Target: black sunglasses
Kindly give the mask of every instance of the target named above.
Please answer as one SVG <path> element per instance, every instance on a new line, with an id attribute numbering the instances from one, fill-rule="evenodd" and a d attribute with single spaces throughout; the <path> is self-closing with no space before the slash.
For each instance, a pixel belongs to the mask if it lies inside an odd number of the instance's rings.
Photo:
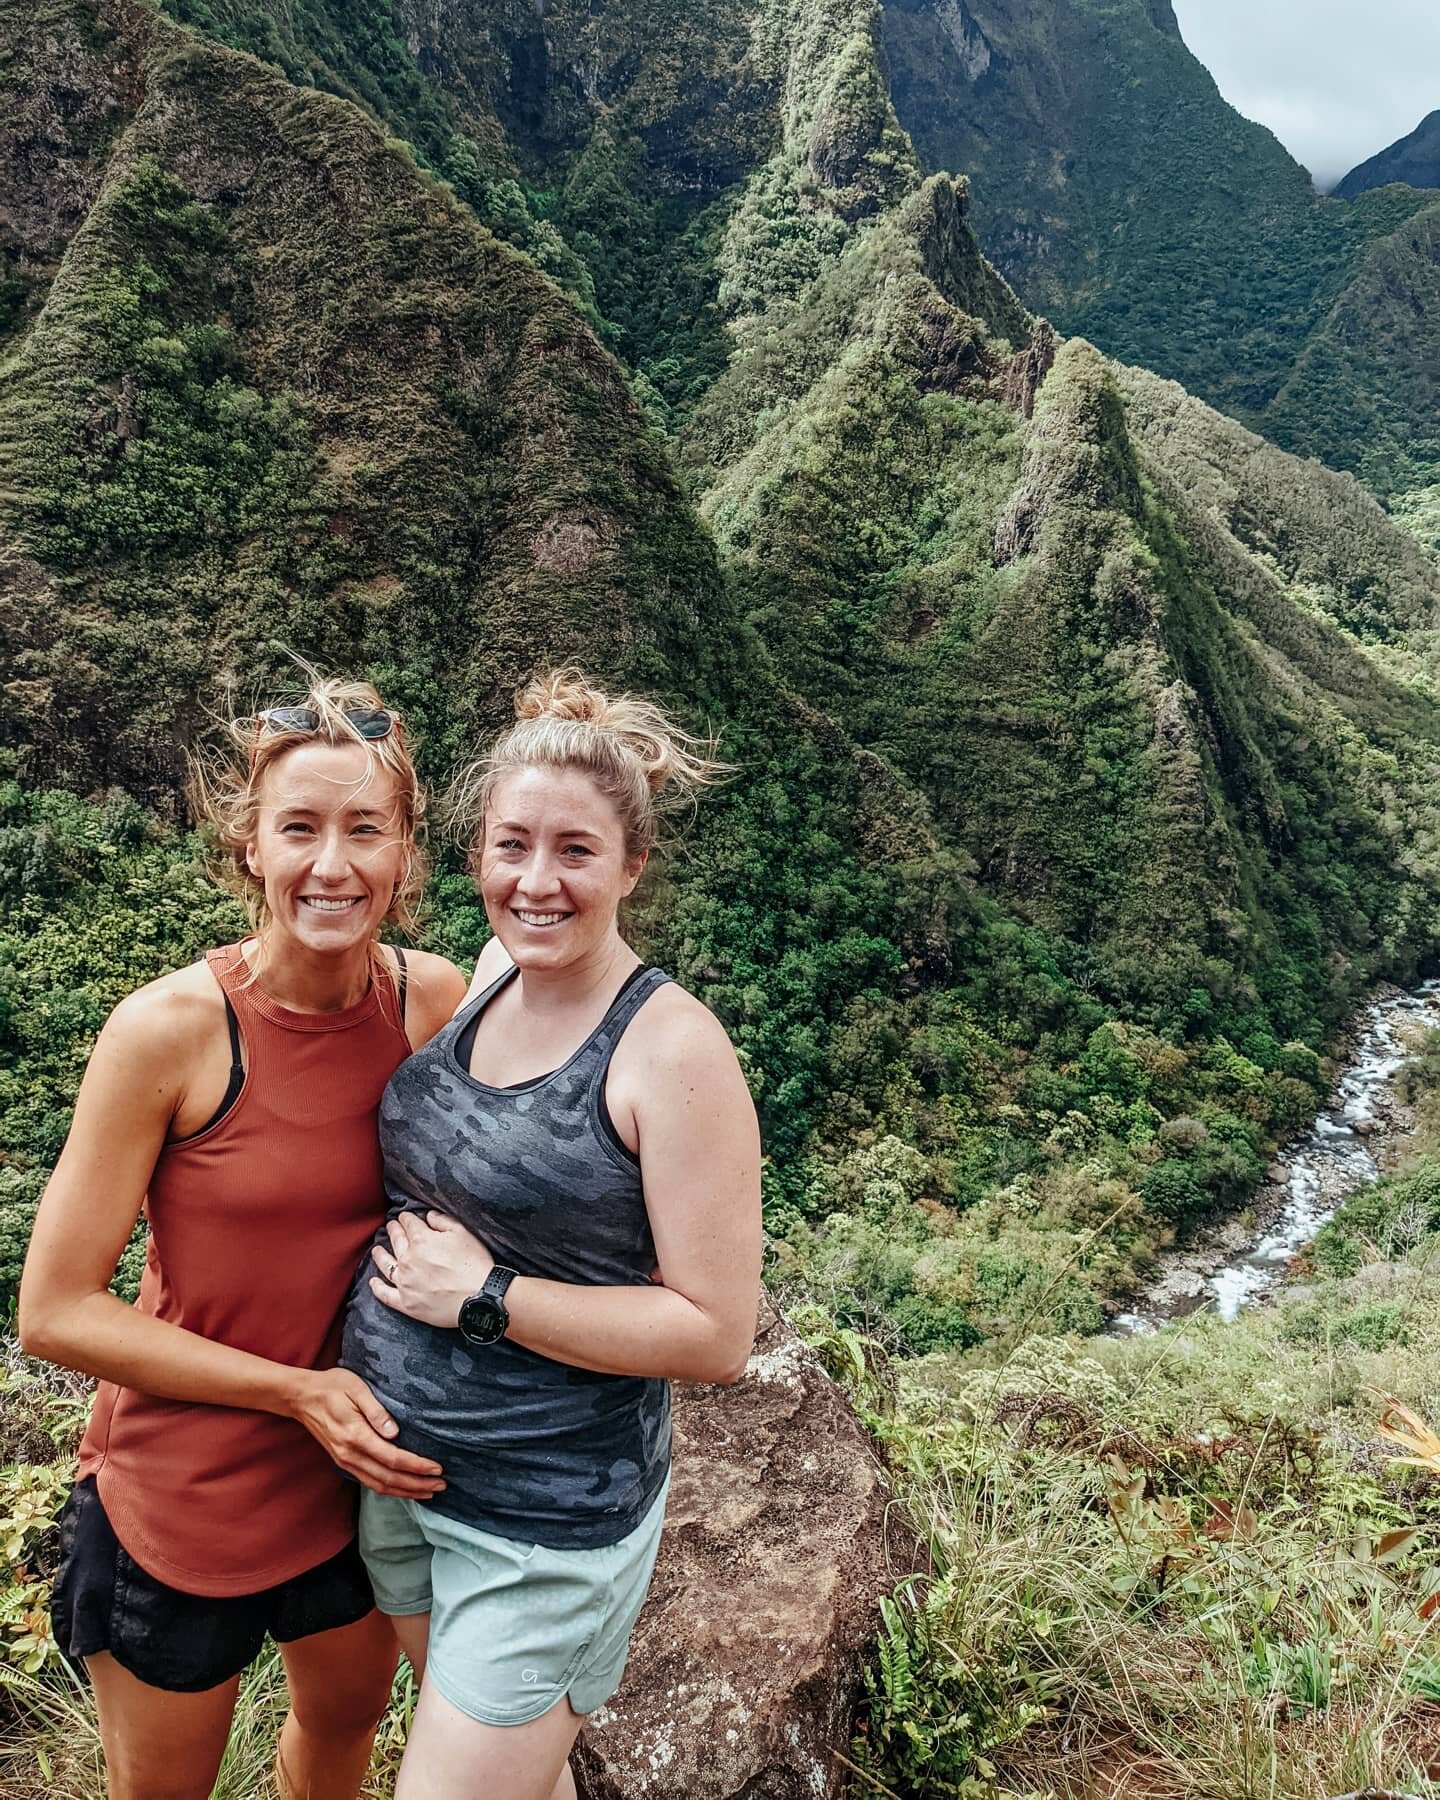
<path id="1" fill-rule="evenodd" d="M 258 715 L 258 725 L 262 731 L 307 733 L 320 730 L 321 716 L 315 709 L 302 706 L 282 706 L 265 710 Z M 343 717 L 361 738 L 372 741 L 385 738 L 400 725 L 398 715 L 384 708 L 355 707 L 344 709 Z"/>

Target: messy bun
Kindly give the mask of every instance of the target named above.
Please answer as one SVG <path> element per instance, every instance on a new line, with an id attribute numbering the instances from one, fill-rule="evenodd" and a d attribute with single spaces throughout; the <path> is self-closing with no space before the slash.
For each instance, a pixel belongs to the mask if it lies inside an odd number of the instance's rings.
<path id="1" fill-rule="evenodd" d="M 524 768 L 549 767 L 583 771 L 615 806 L 624 827 L 627 859 L 635 860 L 650 853 L 659 840 L 661 816 L 693 802 L 698 791 L 722 778 L 729 769 L 714 757 L 714 740 L 692 737 L 657 703 L 632 695 L 608 696 L 573 666 L 534 677 L 515 697 L 516 722 L 455 783 L 448 808 L 454 828 L 468 845 L 478 838 L 494 787 L 501 778 Z"/>

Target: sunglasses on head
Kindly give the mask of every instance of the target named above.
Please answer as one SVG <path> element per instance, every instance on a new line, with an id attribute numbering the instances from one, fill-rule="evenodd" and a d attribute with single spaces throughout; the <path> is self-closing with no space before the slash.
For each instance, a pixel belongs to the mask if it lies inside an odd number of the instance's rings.
<path id="1" fill-rule="evenodd" d="M 303 706 L 282 706 L 268 709 L 257 715 L 260 732 L 287 733 L 308 733 L 318 731 L 321 726 L 321 716 L 315 709 Z M 371 741 L 383 739 L 399 726 L 399 716 L 385 708 L 355 707 L 343 709 L 343 717 L 359 737 Z"/>

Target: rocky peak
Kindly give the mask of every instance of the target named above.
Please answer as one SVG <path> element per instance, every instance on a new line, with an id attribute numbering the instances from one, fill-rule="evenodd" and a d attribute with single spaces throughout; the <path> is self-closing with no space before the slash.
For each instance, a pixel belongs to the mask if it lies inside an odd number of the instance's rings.
<path id="1" fill-rule="evenodd" d="M 1440 188 L 1440 108 L 1424 118 L 1414 131 L 1353 169 L 1333 190 L 1338 198 L 1353 199 L 1364 192 L 1397 182 L 1420 189 Z"/>
<path id="2" fill-rule="evenodd" d="M 939 0 L 936 10 L 936 17 L 946 37 L 954 47 L 960 68 L 970 81 L 978 81 L 989 69 L 993 60 L 993 50 L 983 31 L 960 0 Z"/>

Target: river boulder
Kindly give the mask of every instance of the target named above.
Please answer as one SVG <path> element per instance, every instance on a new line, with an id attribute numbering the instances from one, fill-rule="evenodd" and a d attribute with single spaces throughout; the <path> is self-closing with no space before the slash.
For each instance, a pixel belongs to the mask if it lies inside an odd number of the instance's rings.
<path id="1" fill-rule="evenodd" d="M 735 1386 L 675 1389 L 675 1463 L 663 1542 L 651 1595 L 635 1633 L 626 1679 L 613 1701 L 590 1717 L 574 1756 L 582 1800 L 822 1800 L 841 1791 L 858 1687 L 862 1653 L 878 1626 L 878 1599 L 918 1561 L 914 1538 L 886 1527 L 887 1492 L 872 1447 L 840 1392 L 767 1299 L 746 1373 Z"/>

